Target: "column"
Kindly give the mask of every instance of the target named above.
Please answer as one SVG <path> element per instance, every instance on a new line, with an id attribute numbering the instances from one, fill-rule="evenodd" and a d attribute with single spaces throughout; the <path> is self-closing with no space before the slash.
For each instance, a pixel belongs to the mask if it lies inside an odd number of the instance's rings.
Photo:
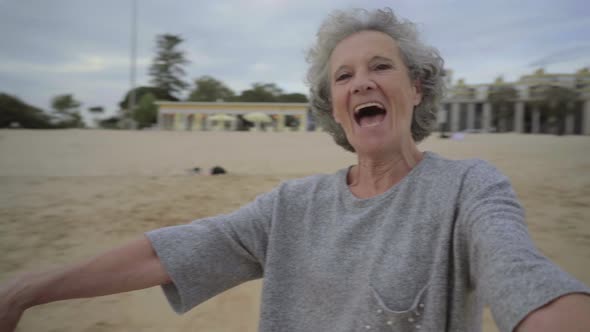
<path id="1" fill-rule="evenodd" d="M 165 125 L 167 130 L 174 130 L 175 120 L 175 114 L 167 114 L 166 116 Z"/>
<path id="2" fill-rule="evenodd" d="M 515 106 L 514 119 L 514 132 L 519 133 L 523 133 L 524 129 L 523 127 L 524 111 L 524 102 L 520 101 L 515 103 L 514 108 Z"/>
<path id="3" fill-rule="evenodd" d="M 444 124 L 448 122 L 448 113 L 444 106 L 445 106 L 445 104 L 441 104 L 441 106 L 437 111 L 437 124 L 440 129 L 440 125 Z"/>
<path id="4" fill-rule="evenodd" d="M 157 125 L 160 131 L 166 129 L 165 126 L 165 115 L 161 112 L 158 113 L 157 121 Z"/>
<path id="5" fill-rule="evenodd" d="M 186 131 L 188 127 L 189 121 L 189 114 L 184 114 L 183 116 L 183 120 L 181 124 L 181 129 L 182 131 Z"/>
<path id="6" fill-rule="evenodd" d="M 306 131 L 307 127 L 307 114 L 305 113 L 299 115 L 299 126 L 298 131 Z"/>
<path id="7" fill-rule="evenodd" d="M 208 114 L 203 116 L 205 117 L 204 124 L 204 131 L 209 131 L 211 126 L 211 124 L 210 115 L 212 114 Z"/>
<path id="8" fill-rule="evenodd" d="M 565 121 L 565 130 L 564 134 L 567 135 L 572 135 L 574 132 L 574 114 L 571 112 L 570 112 L 566 114 Z"/>
<path id="9" fill-rule="evenodd" d="M 192 131 L 194 126 L 194 121 L 195 115 L 193 114 L 188 114 L 186 115 L 185 116 L 185 121 L 184 125 L 183 130 L 190 131 Z"/>
<path id="10" fill-rule="evenodd" d="M 460 116 L 460 104 L 456 102 L 452 104 L 451 109 L 451 115 L 450 132 L 456 132 L 459 130 Z"/>
<path id="11" fill-rule="evenodd" d="M 276 131 L 279 132 L 280 132 L 284 131 L 285 125 L 285 116 L 282 114 L 277 114 L 276 117 Z"/>
<path id="12" fill-rule="evenodd" d="M 195 114 L 194 114 L 192 131 L 201 131 L 202 129 L 203 114 L 197 113 Z"/>
<path id="13" fill-rule="evenodd" d="M 590 135 L 590 99 L 584 101 L 584 105 L 582 117 L 583 124 L 582 129 L 582 134 L 585 135 Z"/>
<path id="14" fill-rule="evenodd" d="M 467 106 L 467 129 L 473 130 L 474 128 L 475 130 L 475 103 L 468 103 Z"/>
<path id="15" fill-rule="evenodd" d="M 533 109 L 532 114 L 532 127 L 531 132 L 534 134 L 538 134 L 540 131 L 540 112 L 537 106 L 536 105 Z"/>
<path id="16" fill-rule="evenodd" d="M 490 132 L 491 130 L 491 126 L 492 116 L 491 112 L 492 112 L 490 103 L 485 103 L 483 104 L 482 117 L 482 131 L 485 132 Z"/>
<path id="17" fill-rule="evenodd" d="M 185 115 L 176 113 L 174 117 L 173 131 L 174 130 L 183 130 L 184 118 L 184 116 Z"/>

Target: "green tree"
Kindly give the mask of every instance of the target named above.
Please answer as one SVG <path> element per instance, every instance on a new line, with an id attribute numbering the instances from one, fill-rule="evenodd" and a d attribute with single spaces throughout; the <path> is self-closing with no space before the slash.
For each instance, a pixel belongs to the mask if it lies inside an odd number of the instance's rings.
<path id="1" fill-rule="evenodd" d="M 141 100 L 142 97 L 148 93 L 153 95 L 157 100 L 174 101 L 178 101 L 179 99 L 171 95 L 165 90 L 157 87 L 146 86 L 142 86 L 134 89 L 135 91 L 135 95 L 137 100 Z M 120 109 L 127 109 L 130 96 L 132 89 L 126 93 L 124 97 L 119 103 Z"/>
<path id="2" fill-rule="evenodd" d="M 309 102 L 307 96 L 301 93 L 289 93 L 287 94 L 283 94 L 279 95 L 278 100 L 278 102 L 295 103 L 305 103 Z"/>
<path id="3" fill-rule="evenodd" d="M 24 128 L 52 128 L 51 117 L 42 110 L 26 103 L 14 96 L 0 92 L 0 128 L 6 128 L 15 125 Z"/>
<path id="4" fill-rule="evenodd" d="M 185 53 L 177 48 L 184 41 L 180 36 L 167 34 L 157 36 L 156 41 L 156 51 L 157 53 L 149 70 L 149 74 L 152 78 L 151 81 L 155 87 L 162 89 L 168 94 L 175 96 L 189 86 L 183 79 L 186 74 L 184 66 L 190 62 L 185 58 Z"/>
<path id="5" fill-rule="evenodd" d="M 119 129 L 119 123 L 121 119 L 120 117 L 116 116 L 112 116 L 107 118 L 98 121 L 98 125 L 100 128 L 109 129 Z"/>
<path id="6" fill-rule="evenodd" d="M 138 107 L 135 110 L 133 114 L 133 119 L 137 122 L 138 128 L 142 128 L 149 127 L 156 123 L 157 119 L 158 108 L 155 103 L 156 99 L 152 94 L 148 93 L 143 95 L 139 101 Z"/>
<path id="7" fill-rule="evenodd" d="M 72 94 L 62 94 L 54 97 L 51 102 L 51 105 L 55 112 L 58 117 L 58 121 L 57 126 L 63 128 L 84 128 L 84 123 L 81 116 L 79 112 L 79 108 L 82 104 L 74 98 Z"/>
<path id="8" fill-rule="evenodd" d="M 104 112 L 104 107 L 100 106 L 95 106 L 93 107 L 89 107 L 88 110 L 90 113 L 97 114 L 103 114 Z"/>
<path id="9" fill-rule="evenodd" d="M 508 122 L 513 116 L 514 101 L 518 98 L 518 91 L 513 87 L 509 85 L 496 85 L 491 87 L 488 93 L 488 100 L 490 103 L 495 114 L 494 125 L 500 132 L 504 132 L 508 130 Z"/>
<path id="10" fill-rule="evenodd" d="M 189 101 L 206 101 L 211 102 L 219 100 L 228 101 L 232 100 L 235 96 L 234 91 L 229 88 L 222 82 L 210 76 L 205 75 L 200 77 L 194 81 L 195 88 L 193 90 L 190 94 L 188 98 Z"/>
<path id="11" fill-rule="evenodd" d="M 277 102 L 280 96 L 284 92 L 276 84 L 272 83 L 253 83 L 251 89 L 246 90 L 245 89 L 237 99 L 238 101 L 247 102 Z"/>
<path id="12" fill-rule="evenodd" d="M 565 120 L 567 115 L 575 111 L 576 107 L 576 103 L 579 97 L 578 91 L 562 86 L 551 86 L 544 86 L 537 90 L 538 92 L 537 96 L 538 98 L 537 102 L 541 111 L 547 116 L 549 126 L 556 128 L 556 133 L 560 135 L 564 133 L 565 127 Z"/>

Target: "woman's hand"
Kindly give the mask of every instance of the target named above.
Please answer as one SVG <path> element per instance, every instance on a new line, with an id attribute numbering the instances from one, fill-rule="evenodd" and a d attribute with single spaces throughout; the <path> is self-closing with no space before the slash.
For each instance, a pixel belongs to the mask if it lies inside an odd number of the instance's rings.
<path id="1" fill-rule="evenodd" d="M 56 268 L 38 273 L 29 273 L 17 277 L 0 286 L 0 332 L 13 332 L 19 320 L 25 310 L 33 306 L 56 301 L 77 298 L 86 298 L 112 294 L 142 289 L 170 282 L 170 278 L 164 269 L 154 251 L 149 240 L 145 236 L 141 237 L 122 246 L 108 251 L 85 261 L 63 267 Z"/>
<path id="2" fill-rule="evenodd" d="M 24 277 L 16 277 L 0 285 L 0 332 L 10 332 L 14 331 L 23 313 L 27 308 L 25 299 L 18 297 L 24 294 L 22 291 Z"/>
<path id="3" fill-rule="evenodd" d="M 24 310 L 18 307 L 8 307 L 4 302 L 4 300 L 0 300 L 0 332 L 13 332 L 16 328 L 17 325 Z"/>
<path id="4" fill-rule="evenodd" d="M 566 331 L 578 332 L 587 331 L 590 324 L 590 296 L 586 294 L 575 293 L 563 296 L 538 309 L 527 316 L 516 328 L 514 332 L 521 332 Z"/>

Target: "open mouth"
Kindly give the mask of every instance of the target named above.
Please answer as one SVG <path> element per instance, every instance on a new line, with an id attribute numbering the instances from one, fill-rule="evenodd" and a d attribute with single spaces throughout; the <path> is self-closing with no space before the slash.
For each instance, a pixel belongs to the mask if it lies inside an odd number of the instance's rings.
<path id="1" fill-rule="evenodd" d="M 385 117 L 386 111 L 383 105 L 379 103 L 375 102 L 369 102 L 357 106 L 354 111 L 354 116 L 355 120 L 360 127 L 370 127 L 375 126 L 381 123 Z"/>

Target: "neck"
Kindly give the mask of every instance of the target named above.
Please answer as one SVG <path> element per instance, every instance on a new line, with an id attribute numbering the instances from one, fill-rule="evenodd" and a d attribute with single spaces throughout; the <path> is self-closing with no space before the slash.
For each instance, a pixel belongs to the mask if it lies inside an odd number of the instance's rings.
<path id="1" fill-rule="evenodd" d="M 423 154 L 414 145 L 414 149 L 409 149 L 401 153 L 397 153 L 373 158 L 369 156 L 358 155 L 358 164 L 351 169 L 348 175 L 348 184 L 351 191 L 354 195 L 360 198 L 369 198 L 378 195 L 387 191 L 405 177 L 423 158 Z"/>

